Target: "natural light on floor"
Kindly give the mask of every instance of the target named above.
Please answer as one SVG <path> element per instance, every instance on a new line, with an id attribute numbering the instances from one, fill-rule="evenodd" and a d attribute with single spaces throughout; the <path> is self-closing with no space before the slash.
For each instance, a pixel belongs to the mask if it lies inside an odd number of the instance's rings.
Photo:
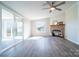
<path id="1" fill-rule="evenodd" d="M 35 36 L 28 39 L 29 40 L 35 40 L 44 39 L 46 37 L 40 36 Z"/>

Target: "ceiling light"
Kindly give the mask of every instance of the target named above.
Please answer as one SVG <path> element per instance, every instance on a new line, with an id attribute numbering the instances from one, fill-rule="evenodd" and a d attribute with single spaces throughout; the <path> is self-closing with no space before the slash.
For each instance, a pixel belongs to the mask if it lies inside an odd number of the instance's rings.
<path id="1" fill-rule="evenodd" d="M 50 10 L 54 10 L 56 9 L 52 7 L 51 9 L 50 7 Z"/>

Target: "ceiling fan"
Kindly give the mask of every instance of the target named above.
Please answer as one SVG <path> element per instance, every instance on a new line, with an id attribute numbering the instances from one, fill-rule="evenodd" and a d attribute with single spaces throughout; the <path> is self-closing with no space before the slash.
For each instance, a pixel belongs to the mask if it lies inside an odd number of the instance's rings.
<path id="1" fill-rule="evenodd" d="M 55 3 L 58 1 L 51 1 L 53 2 L 49 1 L 46 1 L 45 5 L 44 3 L 43 6 L 48 5 L 50 7 L 46 8 L 42 8 L 45 9 L 49 9 L 50 14 L 53 10 L 57 10 L 60 11 L 63 10 L 57 7 L 60 6 L 66 3 L 64 2 L 66 1 L 61 2 L 57 4 Z"/>

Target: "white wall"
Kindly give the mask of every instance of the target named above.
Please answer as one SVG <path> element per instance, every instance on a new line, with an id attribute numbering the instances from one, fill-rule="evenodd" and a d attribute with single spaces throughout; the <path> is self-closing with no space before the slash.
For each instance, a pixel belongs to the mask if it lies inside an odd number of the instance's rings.
<path id="1" fill-rule="evenodd" d="M 65 20 L 65 12 L 62 12 L 58 11 L 61 12 L 56 14 L 52 15 L 54 14 L 50 15 L 52 16 L 50 19 L 50 24 L 51 26 L 54 22 L 55 21 L 59 22 L 62 21 L 64 22 Z"/>
<path id="2" fill-rule="evenodd" d="M 67 9 L 65 13 L 65 38 L 77 44 L 79 44 L 79 37 L 76 35 L 79 33 L 78 30 L 79 32 L 78 27 L 79 29 L 78 24 L 79 26 L 78 19 L 79 19 L 78 16 L 78 7 L 79 7 L 77 3 L 74 4 Z"/>
<path id="3" fill-rule="evenodd" d="M 26 39 L 31 36 L 31 21 L 27 19 L 24 19 L 24 39 Z"/>

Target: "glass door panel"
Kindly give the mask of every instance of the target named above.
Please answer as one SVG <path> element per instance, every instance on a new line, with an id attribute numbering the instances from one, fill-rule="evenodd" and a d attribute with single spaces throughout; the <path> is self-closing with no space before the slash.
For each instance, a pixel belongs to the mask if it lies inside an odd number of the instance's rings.
<path id="1" fill-rule="evenodd" d="M 23 19 L 20 17 L 15 16 L 11 13 L 4 9 L 2 9 L 2 40 L 6 41 L 5 40 L 19 39 L 23 39 Z"/>
<path id="2" fill-rule="evenodd" d="M 22 22 L 23 19 L 19 17 L 15 17 L 15 27 L 14 25 L 15 30 L 13 31 L 14 33 L 14 38 L 17 39 L 23 39 L 23 20 Z"/>
<path id="3" fill-rule="evenodd" d="M 2 40 L 5 40 L 3 41 L 8 40 L 12 40 L 13 38 L 12 28 L 13 29 L 14 18 L 13 14 L 12 14 L 6 10 L 4 9 L 2 9 Z"/>

